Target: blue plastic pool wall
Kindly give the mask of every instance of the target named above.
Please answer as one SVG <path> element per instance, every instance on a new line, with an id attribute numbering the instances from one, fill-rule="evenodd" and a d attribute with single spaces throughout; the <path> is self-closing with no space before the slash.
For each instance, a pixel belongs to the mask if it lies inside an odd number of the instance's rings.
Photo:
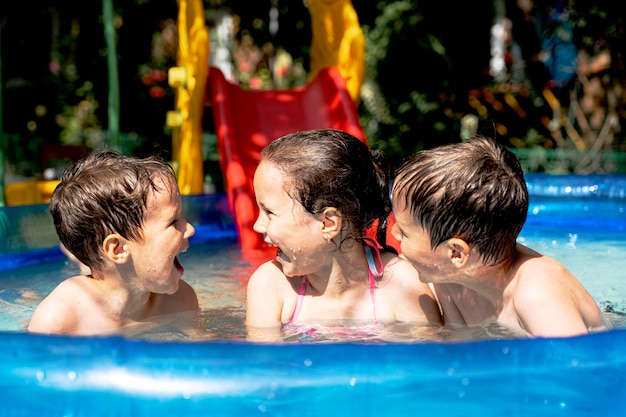
<path id="1" fill-rule="evenodd" d="M 17 267 L 24 264 L 34 262 L 43 262 L 51 258 L 56 258 L 64 256 L 59 247 L 59 240 L 56 234 L 50 213 L 46 204 L 0 207 L 0 271 Z M 224 193 L 183 196 L 183 214 L 194 226 L 196 230 L 195 241 L 207 241 L 225 239 L 236 239 L 236 230 L 228 209 L 228 204 Z"/>
<path id="2" fill-rule="evenodd" d="M 261 415 L 284 416 L 350 415 L 367 416 L 411 416 L 435 414 L 449 416 L 623 416 L 626 411 L 626 330 L 614 330 L 609 332 L 563 339 L 504 340 L 456 343 L 397 343 L 375 344 L 326 343 L 267 345 L 242 342 L 161 342 L 129 340 L 117 337 L 70 337 L 33 335 L 20 332 L 3 332 L 0 348 L 0 416 L 171 416 L 240 416 Z M 61 255 L 46 205 L 0 208 L 0 270 Z M 609 199 L 626 199 L 626 176 L 562 176 L 528 175 L 529 190 L 536 198 L 559 199 L 545 215 L 562 222 L 594 222 L 593 216 L 573 211 L 567 201 L 571 196 L 591 202 Z M 223 194 L 202 196 L 185 196 L 185 216 L 196 226 L 198 240 L 232 238 L 235 232 Z M 623 219 L 604 219 L 623 229 Z M 545 221 L 536 215 L 528 221 Z"/>

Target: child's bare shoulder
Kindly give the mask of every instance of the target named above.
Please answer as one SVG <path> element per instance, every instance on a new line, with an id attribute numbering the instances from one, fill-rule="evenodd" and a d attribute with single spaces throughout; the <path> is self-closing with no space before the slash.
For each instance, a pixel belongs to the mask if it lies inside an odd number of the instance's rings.
<path id="1" fill-rule="evenodd" d="M 437 324 L 441 324 L 441 316 L 434 296 L 428 284 L 422 282 L 419 278 L 419 273 L 409 260 L 392 253 L 385 253 L 382 258 L 385 265 L 385 273 L 379 287 L 382 291 L 381 298 L 386 300 L 393 307 L 396 320 L 406 322 L 415 322 Z"/>
<path id="2" fill-rule="evenodd" d="M 176 312 L 193 311 L 199 309 L 199 304 L 196 292 L 190 284 L 183 280 L 180 280 L 179 284 L 179 288 L 173 296 L 173 302 L 169 302 L 168 310 L 172 310 L 169 312 Z"/>
<path id="3" fill-rule="evenodd" d="M 389 271 L 396 271 L 401 272 L 404 276 L 405 274 L 412 275 L 414 278 L 419 276 L 418 272 L 412 264 L 407 259 L 395 254 L 391 252 L 381 252 L 381 255 L 386 273 L 389 269 Z"/>
<path id="4" fill-rule="evenodd" d="M 76 325 L 80 316 L 77 306 L 80 305 L 80 300 L 84 299 L 83 290 L 76 279 L 70 278 L 60 283 L 53 291 L 40 302 L 30 320 L 28 327 L 28 331 L 42 333 L 61 333 L 69 331 Z"/>
<path id="5" fill-rule="evenodd" d="M 540 307 L 566 295 L 570 291 L 574 289 L 573 286 L 579 286 L 578 282 L 565 266 L 553 258 L 544 255 L 536 257 L 531 257 L 522 262 L 516 272 L 514 290 L 512 293 L 514 303 L 520 309 L 522 305 L 528 308 Z"/>
<path id="6" fill-rule="evenodd" d="M 277 289 L 296 288 L 299 286 L 302 279 L 301 277 L 287 277 L 283 272 L 279 263 L 273 260 L 271 260 L 262 264 L 253 272 L 248 281 L 248 288 L 256 288 L 266 291 L 270 288 L 277 290 Z"/>
<path id="7" fill-rule="evenodd" d="M 388 252 L 382 254 L 382 257 L 385 271 L 381 285 L 389 284 L 403 288 L 410 288 L 418 290 L 422 288 L 426 288 L 426 284 L 422 283 L 419 278 L 419 273 L 411 263 L 411 262 L 402 257 Z"/>
<path id="8" fill-rule="evenodd" d="M 267 261 L 258 266 L 254 272 L 250 276 L 248 284 L 258 282 L 263 284 L 267 284 L 273 282 L 277 282 L 281 277 L 285 277 L 278 263 L 274 261 Z"/>
<path id="9" fill-rule="evenodd" d="M 518 286 L 523 285 L 527 286 L 532 285 L 542 286 L 560 283 L 564 280 L 568 280 L 574 277 L 562 263 L 551 257 L 543 255 L 524 258 L 520 263 L 516 271 L 516 279 L 518 282 Z"/>
<path id="10" fill-rule="evenodd" d="M 92 290 L 91 290 L 93 278 L 81 275 L 68 278 L 59 283 L 42 302 L 41 304 L 48 302 L 59 301 L 71 305 L 78 303 L 87 298 L 92 298 Z"/>

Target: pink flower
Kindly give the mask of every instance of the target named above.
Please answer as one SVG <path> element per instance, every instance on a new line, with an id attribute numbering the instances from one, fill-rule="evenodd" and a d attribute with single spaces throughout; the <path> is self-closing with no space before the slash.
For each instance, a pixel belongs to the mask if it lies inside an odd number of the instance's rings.
<path id="1" fill-rule="evenodd" d="M 249 85 L 251 89 L 256 90 L 261 89 L 263 83 L 261 79 L 258 77 L 252 77 L 250 80 Z"/>
<path id="2" fill-rule="evenodd" d="M 252 68 L 251 64 L 249 62 L 245 61 L 239 63 L 239 71 L 242 73 L 247 73 L 251 72 Z"/>

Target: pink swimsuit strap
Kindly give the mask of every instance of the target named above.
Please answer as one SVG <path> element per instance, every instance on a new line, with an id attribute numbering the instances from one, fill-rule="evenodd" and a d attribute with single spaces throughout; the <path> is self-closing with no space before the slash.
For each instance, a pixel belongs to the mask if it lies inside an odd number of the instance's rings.
<path id="1" fill-rule="evenodd" d="M 381 277 L 384 271 L 384 268 L 379 248 L 373 240 L 368 238 L 363 238 L 364 242 L 364 248 L 368 264 L 368 285 L 370 293 L 370 297 L 372 305 L 373 317 L 375 324 L 378 324 L 376 313 L 375 291 L 376 287 L 376 278 Z M 293 325 L 299 315 L 305 295 L 307 283 L 307 277 L 303 276 L 299 290 L 298 295 L 297 303 L 292 317 L 288 324 Z M 376 265 L 372 251 L 373 247 L 379 265 Z"/>
<path id="2" fill-rule="evenodd" d="M 293 324 L 299 315 L 300 311 L 303 301 L 306 289 L 307 284 L 307 280 L 306 276 L 303 276 L 300 287 L 296 306 L 294 313 L 290 321 L 289 320 L 289 324 Z"/>

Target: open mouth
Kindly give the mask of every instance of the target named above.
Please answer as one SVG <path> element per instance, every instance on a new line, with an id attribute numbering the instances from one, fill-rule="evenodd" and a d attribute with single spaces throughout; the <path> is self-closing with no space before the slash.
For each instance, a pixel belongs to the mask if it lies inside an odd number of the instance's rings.
<path id="1" fill-rule="evenodd" d="M 174 264 L 175 268 L 179 271 L 181 275 L 184 273 L 184 269 L 178 258 L 178 256 L 177 255 L 174 259 Z"/>

